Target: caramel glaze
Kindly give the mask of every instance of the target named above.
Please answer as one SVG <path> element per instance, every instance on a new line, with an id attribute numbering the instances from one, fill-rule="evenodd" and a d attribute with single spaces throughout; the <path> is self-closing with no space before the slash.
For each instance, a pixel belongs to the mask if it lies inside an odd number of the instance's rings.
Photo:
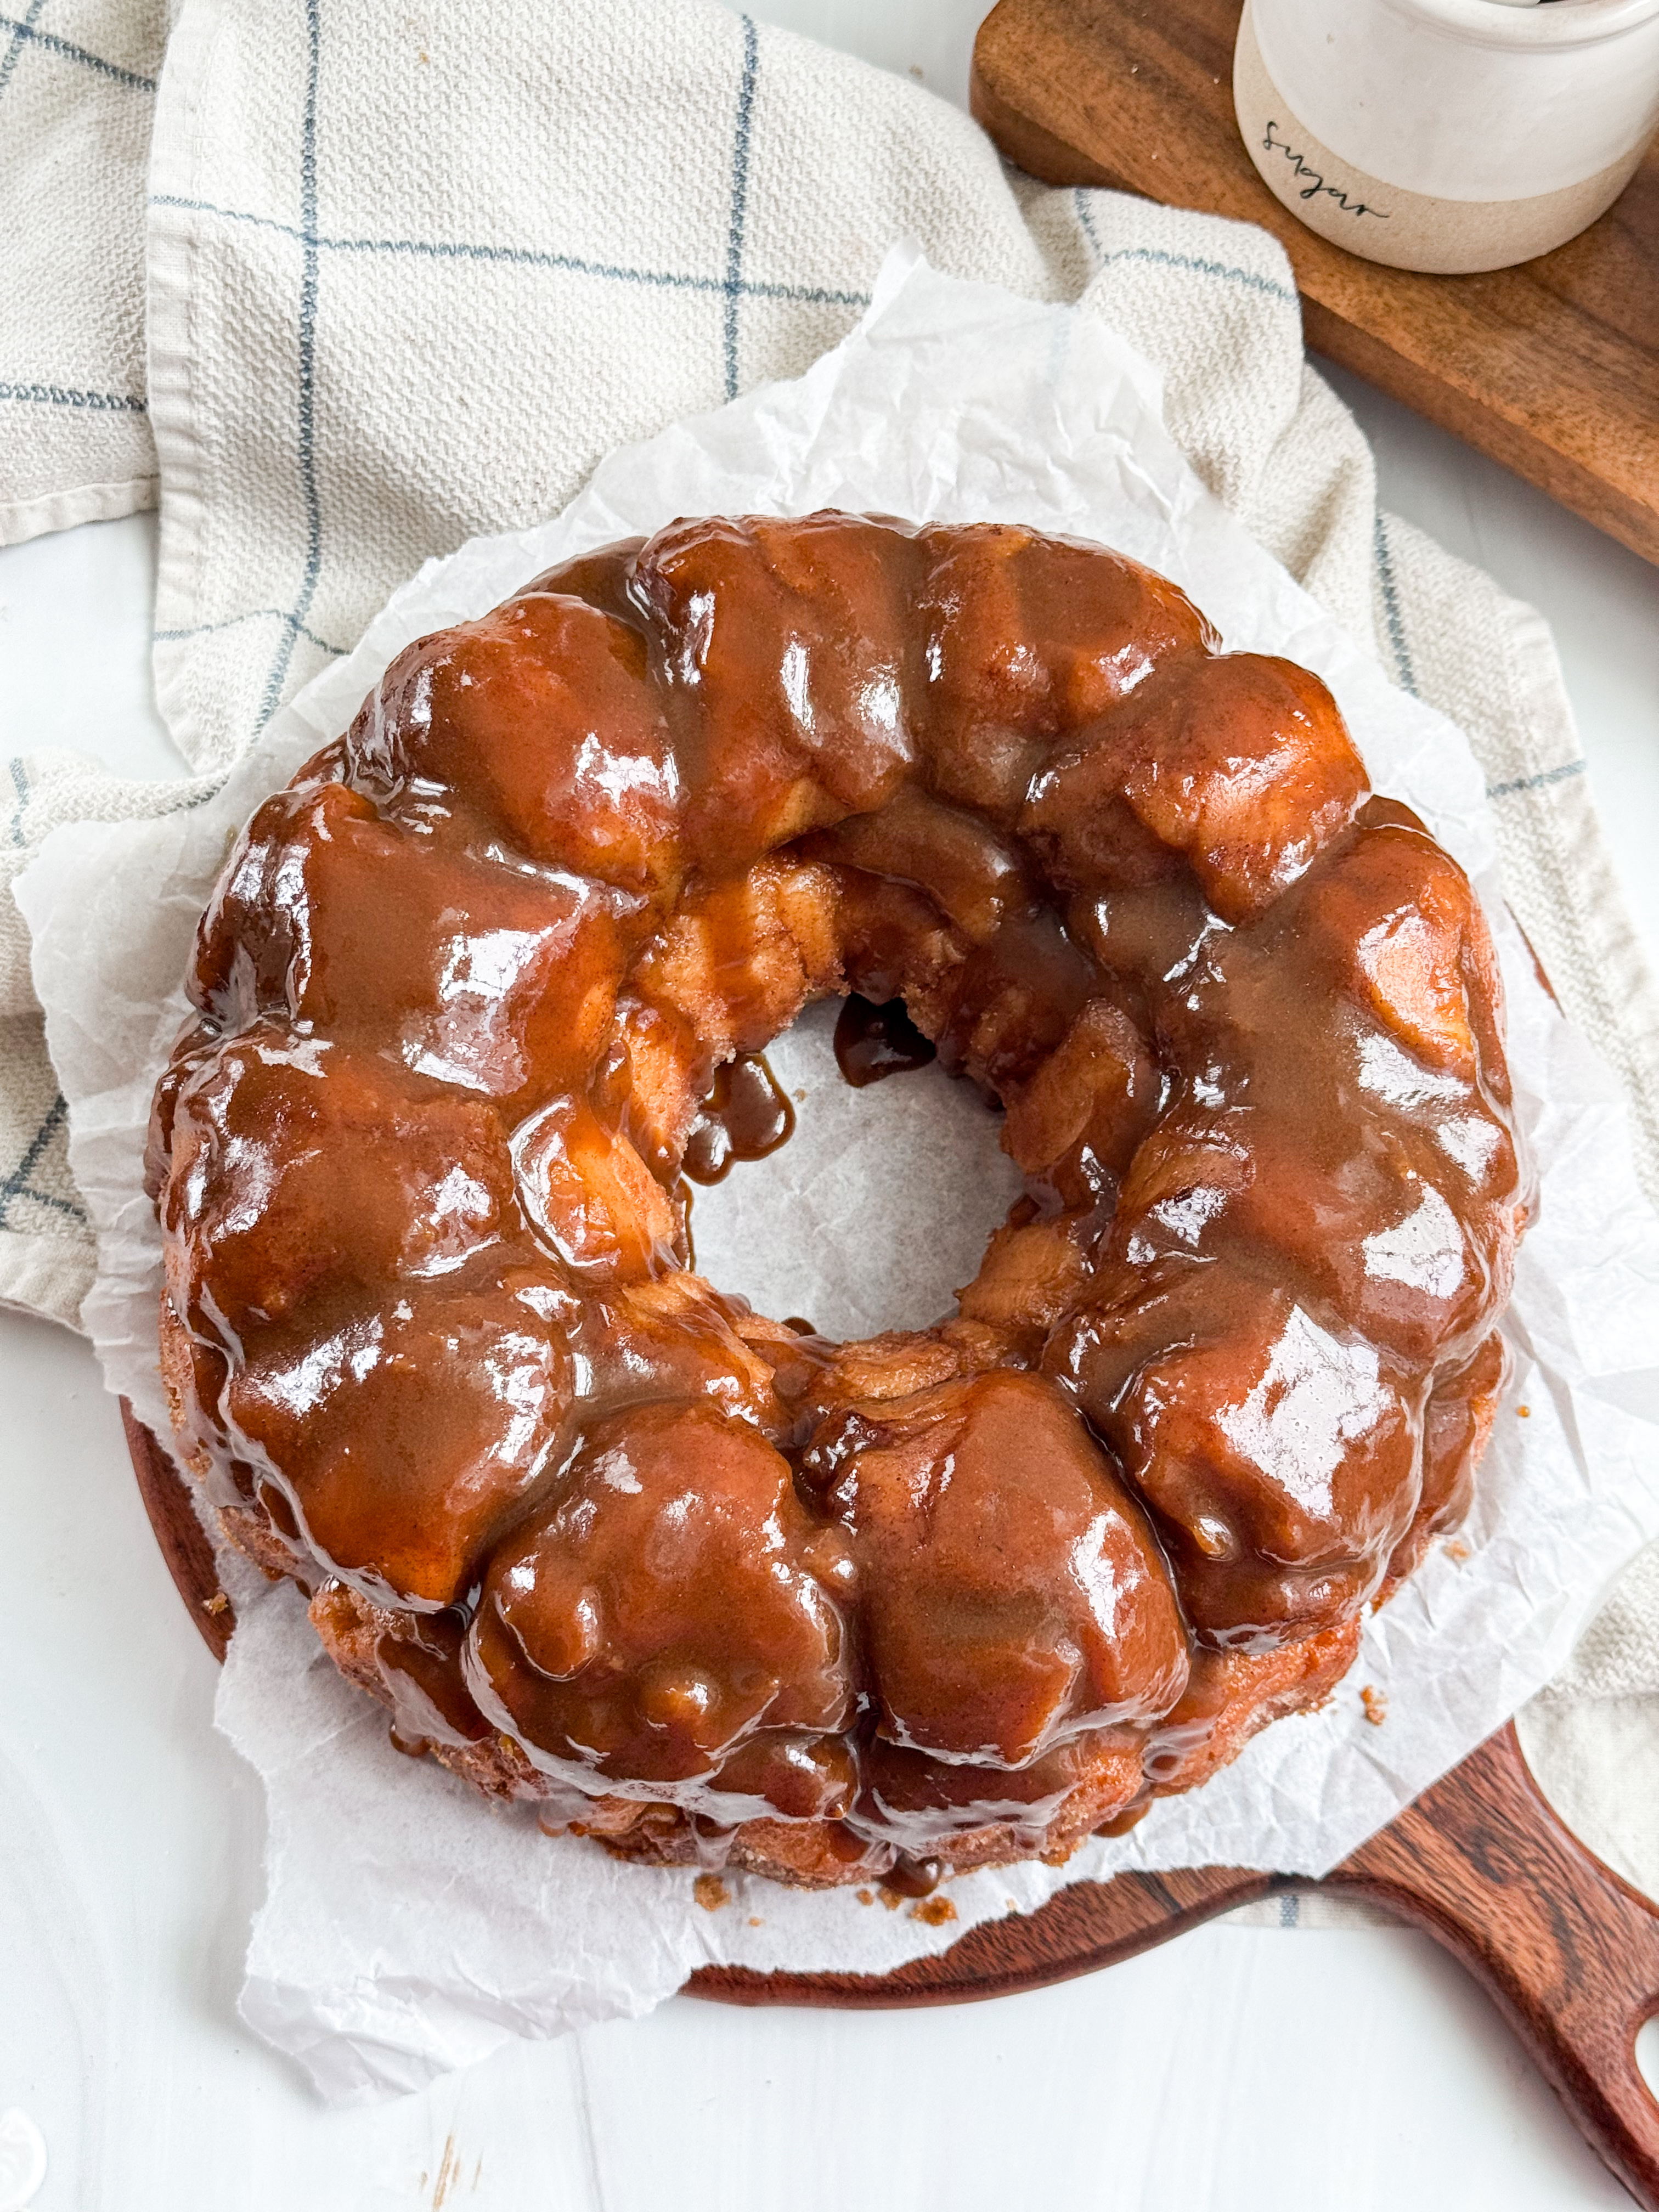
<path id="1" fill-rule="evenodd" d="M 1005 527 L 930 528 L 827 513 L 799 520 L 691 520 L 552 571 L 495 612 L 407 648 L 341 738 L 257 811 L 204 916 L 188 987 L 197 1012 L 157 1091 L 149 1161 L 167 1245 L 162 1358 L 182 1447 L 245 1548 L 304 1586 L 336 1662 L 392 1707 L 398 1741 L 636 1857 L 720 1859 L 819 1884 L 1056 1853 L 1211 1774 L 1261 1724 L 1321 1700 L 1352 1659 L 1360 1616 L 1462 1512 L 1504 1375 L 1497 1322 L 1524 1217 L 1493 952 L 1465 877 L 1405 808 L 1375 798 L 1325 687 L 1287 661 L 1230 653 L 1175 586 L 1115 554 Z M 816 995 L 902 1005 L 943 1064 L 994 1096 L 1028 1188 L 951 1316 L 932 1327 L 842 1345 L 757 1316 L 689 1270 L 680 1180 L 770 1146 L 788 1115 L 753 1057 Z"/>
<path id="2" fill-rule="evenodd" d="M 844 1001 L 834 1034 L 834 1052 L 842 1077 L 852 1087 L 861 1088 L 898 1073 L 914 1072 L 934 1061 L 938 1048 L 911 1021 L 902 1000 L 896 999 L 878 1006 L 854 993 Z"/>
<path id="3" fill-rule="evenodd" d="M 681 1172 L 697 1184 L 710 1185 L 722 1182 L 734 1164 L 764 1158 L 786 1143 L 796 1127 L 793 1109 L 763 1054 L 743 1054 L 720 1066 L 687 1137 Z"/>

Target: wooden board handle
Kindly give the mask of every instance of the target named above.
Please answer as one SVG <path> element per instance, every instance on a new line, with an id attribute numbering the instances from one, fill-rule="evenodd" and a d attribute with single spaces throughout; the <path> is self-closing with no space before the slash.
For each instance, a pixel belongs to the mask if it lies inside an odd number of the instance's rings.
<path id="1" fill-rule="evenodd" d="M 235 1624 L 234 1612 L 219 1585 L 219 1574 L 212 1545 L 195 1509 L 191 1493 L 169 1455 L 123 1396 L 118 1401 L 125 1434 L 145 1507 L 166 1565 L 189 1615 L 216 1662 L 223 1664 Z"/>
<path id="2" fill-rule="evenodd" d="M 1644 2022 L 1659 2010 L 1659 1911 L 1585 1850 L 1562 1826 L 1533 1782 L 1511 1724 L 1500 1730 L 1335 1870 L 1322 1887 L 1359 1895 L 1430 1932 L 1466 1965 L 1496 2000 L 1591 2147 L 1648 2212 L 1659 2212 L 1659 2106 L 1636 2063 L 1635 2040 Z"/>

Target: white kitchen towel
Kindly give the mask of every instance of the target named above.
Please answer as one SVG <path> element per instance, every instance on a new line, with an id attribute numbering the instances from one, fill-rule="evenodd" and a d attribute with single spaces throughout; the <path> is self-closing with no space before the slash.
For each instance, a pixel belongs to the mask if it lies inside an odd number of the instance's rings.
<path id="1" fill-rule="evenodd" d="M 1621 1877 L 1659 1900 L 1659 1545 L 1642 1553 L 1615 1586 L 1613 1595 L 1581 1640 L 1568 1668 L 1516 1717 L 1522 1751 L 1553 1803 L 1570 1825 Z"/>
<path id="2" fill-rule="evenodd" d="M 166 0 L 12 0 L 11 12 L 0 13 L 0 210 L 4 210 L 5 268 L 0 284 L 0 544 L 154 505 L 158 472 L 147 418 L 143 355 L 143 186 L 167 31 Z"/>
<path id="3" fill-rule="evenodd" d="M 1298 305 L 1285 256 L 1262 231 L 1107 192 L 1046 191 L 1006 171 L 970 121 L 915 86 L 703 0 L 547 0 L 533 11 L 484 0 L 411 10 L 404 0 L 183 0 L 161 74 L 148 189 L 148 386 L 105 373 L 108 391 L 147 397 L 162 486 L 155 672 L 161 712 L 200 781 L 136 787 L 57 755 L 13 761 L 0 872 L 0 1296 L 72 1323 L 93 1267 L 27 979 L 27 942 L 3 884 L 62 819 L 172 809 L 210 789 L 277 703 L 354 639 L 396 583 L 434 553 L 557 512 L 609 448 L 773 377 L 797 374 L 857 319 L 888 246 L 913 235 L 935 265 L 1104 316 L 1160 368 L 1169 426 L 1208 483 L 1401 682 L 1467 727 L 1492 790 L 1512 902 L 1565 1005 L 1626 1082 L 1644 1181 L 1659 1198 L 1659 1015 L 1601 842 L 1547 628 L 1480 574 L 1376 510 L 1370 453 L 1348 413 L 1304 361 Z M 149 0 L 28 0 L 17 52 L 36 61 L 50 37 L 141 79 L 131 40 Z M 40 78 L 52 128 L 86 151 L 88 210 L 131 200 L 115 136 L 75 107 L 106 97 L 103 71 L 80 63 Z M 115 234 L 89 211 L 76 246 L 91 276 L 76 295 L 116 362 L 143 312 Z M 62 411 L 21 402 L 16 460 L 70 495 L 44 428 Z M 76 36 L 44 28 L 46 9 L 71 7 Z"/>

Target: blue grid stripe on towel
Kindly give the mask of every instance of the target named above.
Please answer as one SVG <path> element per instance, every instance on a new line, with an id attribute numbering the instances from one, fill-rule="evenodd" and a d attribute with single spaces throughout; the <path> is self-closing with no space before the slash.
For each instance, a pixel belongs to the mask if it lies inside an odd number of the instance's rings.
<path id="1" fill-rule="evenodd" d="M 1487 799 L 1493 800 L 1544 788 L 1576 777 L 1587 772 L 1588 763 L 1583 758 L 1578 759 L 1528 776 L 1487 787 Z"/>
<path id="2" fill-rule="evenodd" d="M 152 642 L 179 642 L 197 636 L 219 632 L 252 620 L 270 619 L 286 624 L 294 623 L 290 612 L 278 608 L 250 609 L 229 617 L 185 627 L 152 630 Z M 349 648 L 337 647 L 301 622 L 293 624 L 301 636 L 331 657 L 343 657 Z"/>
<path id="3" fill-rule="evenodd" d="M 1384 605 L 1389 640 L 1403 687 L 1414 696 L 1419 696 L 1415 671 L 1405 632 L 1397 586 L 1382 510 L 1377 509 L 1374 525 L 1374 550 L 1379 583 Z"/>
<path id="4" fill-rule="evenodd" d="M 1244 268 L 1206 258 L 1139 246 L 1116 249 L 1103 256 L 1103 266 L 1136 263 L 1212 276 L 1259 292 L 1299 310 L 1299 298 L 1294 288 Z"/>
<path id="5" fill-rule="evenodd" d="M 738 321 L 753 101 L 758 67 L 758 39 L 754 21 L 746 15 L 741 18 L 744 33 L 744 67 L 739 89 L 734 137 L 731 210 L 728 234 L 724 327 L 725 397 L 728 402 L 736 398 L 738 392 Z"/>
<path id="6" fill-rule="evenodd" d="M 340 237 L 320 233 L 313 240 L 319 252 L 370 252 L 443 259 L 466 259 L 548 269 L 643 286 L 730 296 L 733 289 L 742 299 L 763 299 L 794 304 L 836 305 L 861 310 L 870 305 L 869 291 L 760 281 L 742 277 L 702 276 L 690 272 L 641 269 L 546 250 L 471 242 Z M 300 227 L 209 202 L 173 195 L 154 195 L 150 205 L 170 207 L 272 231 L 298 241 L 306 235 Z"/>
<path id="7" fill-rule="evenodd" d="M 80 1206 L 55 1194 L 30 1187 L 28 1179 L 66 1119 L 66 1103 L 60 1093 L 55 1100 L 13 1172 L 0 1183 L 0 1230 L 15 1231 L 17 1225 L 12 1215 L 13 1206 L 21 1200 L 40 1205 L 84 1224 L 88 1218 Z"/>
<path id="8" fill-rule="evenodd" d="M 1073 203 L 1079 222 L 1093 254 L 1097 270 L 1127 263 L 1141 264 L 1219 277 L 1299 308 L 1299 297 L 1293 286 L 1244 268 L 1206 258 L 1158 248 L 1135 246 L 1107 251 L 1102 244 L 1089 204 L 1088 187 L 1073 187 Z"/>
<path id="9" fill-rule="evenodd" d="M 14 848 L 21 848 L 27 843 L 23 829 L 23 815 L 32 795 L 24 759 L 13 755 L 6 763 L 15 797 L 9 829 L 9 841 Z M 198 787 L 153 808 L 152 817 L 157 819 L 195 808 L 215 794 L 223 779 L 219 777 L 204 778 Z M 207 628 L 228 627 L 229 624 L 204 626 Z M 325 647 L 338 656 L 337 648 Z"/>
<path id="10" fill-rule="evenodd" d="M 316 135 L 321 28 L 319 0 L 307 0 L 307 70 L 301 152 L 301 196 L 303 254 L 299 310 L 298 359 L 298 444 L 300 476 L 307 522 L 306 566 L 295 605 L 285 618 L 285 629 L 272 660 L 259 715 L 261 723 L 268 720 L 278 703 L 295 648 L 315 592 L 321 565 L 321 512 L 314 453 L 315 343 L 318 273 Z"/>
<path id="11" fill-rule="evenodd" d="M 147 398 L 137 395 L 103 393 L 43 384 L 19 384 L 0 380 L 0 399 L 97 411 L 148 412 Z"/>
<path id="12" fill-rule="evenodd" d="M 15 70 L 18 58 L 46 4 L 46 0 L 31 0 L 27 15 L 21 19 L 4 18 L 10 33 L 3 57 L 0 58 L 0 94 L 3 94 Z"/>
<path id="13" fill-rule="evenodd" d="M 9 31 L 11 35 L 3 60 L 0 60 L 0 92 L 3 91 L 13 73 L 18 56 L 25 45 L 30 43 L 129 88 L 153 94 L 156 89 L 156 81 L 112 63 L 68 40 L 36 27 L 45 0 L 33 0 L 27 15 L 21 18 L 0 13 L 0 31 Z"/>
<path id="14" fill-rule="evenodd" d="M 1073 206 L 1079 223 L 1092 252 L 1097 268 L 1104 264 L 1104 252 L 1089 206 L 1087 192 L 1084 187 L 1074 187 L 1073 193 Z"/>

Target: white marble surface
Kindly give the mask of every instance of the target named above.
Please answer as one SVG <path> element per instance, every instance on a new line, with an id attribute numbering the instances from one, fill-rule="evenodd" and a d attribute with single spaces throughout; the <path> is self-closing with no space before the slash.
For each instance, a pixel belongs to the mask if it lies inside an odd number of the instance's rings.
<path id="1" fill-rule="evenodd" d="M 732 2011 L 680 2000 L 650 2019 L 511 2055 L 418 2098 L 374 2110 L 328 2113 L 234 2020 L 240 1951 L 259 1887 L 260 1807 L 249 1780 L 210 1729 L 213 1671 L 149 1540 L 110 1404 L 82 1344 L 49 1325 L 0 1315 L 0 2112 L 18 2106 L 40 2125 L 52 2156 L 39 2212 L 389 2212 L 442 2205 L 638 2212 L 667 2199 L 685 2212 L 859 2204 L 894 2212 L 1056 2203 L 1155 2212 L 1365 2212 L 1372 2207 L 1613 2208 L 1627 2201 L 1580 2145 L 1492 2008 L 1425 1939 L 1398 1930 L 1214 1927 L 1065 1989 L 956 2010 L 881 2015 Z M 1349 379 L 1338 380 L 1376 441 L 1385 501 L 1543 607 L 1553 623 L 1623 886 L 1659 957 L 1659 881 L 1648 854 L 1659 823 L 1659 575 L 1515 479 Z M 132 774 L 178 772 L 147 691 L 153 525 L 139 517 L 0 553 L 0 753 L 70 742 Z M 961 100 L 981 0 L 772 0 L 754 12 L 830 40 Z"/>

